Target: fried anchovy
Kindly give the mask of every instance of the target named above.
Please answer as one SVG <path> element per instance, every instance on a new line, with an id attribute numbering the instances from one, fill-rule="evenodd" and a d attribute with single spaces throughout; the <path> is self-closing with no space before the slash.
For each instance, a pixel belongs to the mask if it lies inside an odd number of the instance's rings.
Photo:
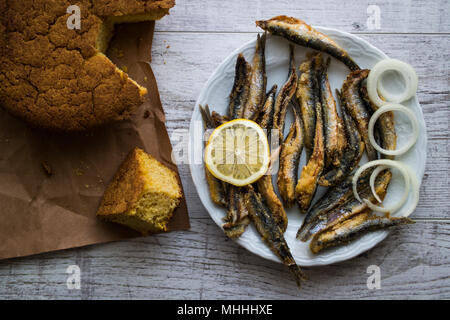
<path id="1" fill-rule="evenodd" d="M 234 239 L 239 237 L 244 232 L 246 227 L 250 222 L 248 215 L 248 211 L 244 199 L 245 189 L 233 186 L 230 186 L 228 193 L 228 206 L 227 215 L 224 219 L 225 223 L 222 226 L 227 237 Z"/>
<path id="2" fill-rule="evenodd" d="M 292 17 L 284 16 L 278 16 L 269 20 L 263 21 L 256 21 L 256 25 L 272 34 L 284 37 L 286 39 L 296 44 L 325 52 L 341 61 L 351 69 L 349 70 L 357 70 L 359 69 L 358 65 L 354 62 L 346 51 L 334 41 L 324 34 L 316 30 L 301 20 Z"/>
<path id="3" fill-rule="evenodd" d="M 290 47 L 290 66 L 289 70 L 288 79 L 280 90 L 276 99 L 275 103 L 273 121 L 273 128 L 278 131 L 280 145 L 284 139 L 283 135 L 285 120 L 287 109 L 296 91 L 297 83 L 297 75 L 295 69 L 294 53 L 294 49 L 292 45 Z"/>
<path id="4" fill-rule="evenodd" d="M 284 234 L 287 227 L 288 220 L 282 203 L 275 191 L 273 185 L 272 179 L 271 168 L 269 168 L 267 173 L 258 180 L 255 185 L 257 189 L 262 196 L 265 203 L 274 217 L 281 229 Z M 263 108 L 261 112 L 261 120 L 258 122 L 263 129 L 269 129 L 272 125 L 273 114 L 273 110 L 277 85 L 274 85 L 268 93 Z"/>
<path id="5" fill-rule="evenodd" d="M 260 126 L 264 129 L 268 130 L 272 126 L 273 120 L 274 107 L 275 101 L 275 97 L 277 89 L 277 85 L 275 84 L 274 84 L 267 94 L 266 99 L 261 112 L 260 119 L 258 122 Z"/>
<path id="6" fill-rule="evenodd" d="M 263 197 L 264 201 L 283 233 L 284 233 L 287 227 L 288 219 L 287 221 L 287 216 L 282 203 L 278 196 L 274 190 L 272 180 L 272 176 L 269 174 L 267 174 L 262 177 L 256 182 L 256 186 L 258 191 Z"/>
<path id="7" fill-rule="evenodd" d="M 369 208 L 365 202 L 359 202 L 356 198 L 352 197 L 349 201 L 342 205 L 328 212 L 313 223 L 305 238 L 309 238 L 313 235 L 355 215 Z M 386 170 L 377 177 L 375 185 L 375 190 L 382 200 L 385 195 L 387 187 L 392 175 L 389 170 Z M 376 201 L 374 195 L 373 195 L 369 186 L 366 184 L 360 192 L 360 196 L 364 199 L 367 199 L 372 202 Z"/>
<path id="8" fill-rule="evenodd" d="M 366 151 L 369 161 L 377 159 L 377 154 L 370 141 L 368 135 L 368 126 L 371 114 L 360 94 L 360 89 L 362 81 L 367 78 L 370 70 L 364 69 L 362 70 L 354 71 L 349 74 L 343 84 L 341 92 L 342 103 L 346 106 L 347 110 L 356 123 L 359 132 L 364 142 Z"/>
<path id="9" fill-rule="evenodd" d="M 232 90 L 229 96 L 229 103 L 228 112 L 231 119 L 243 118 L 243 113 L 247 100 L 249 93 L 249 76 L 251 72 L 251 67 L 246 61 L 242 53 L 240 53 L 236 61 L 234 82 Z"/>
<path id="10" fill-rule="evenodd" d="M 294 121 L 290 128 L 289 133 L 281 147 L 279 170 L 277 180 L 278 189 L 286 207 L 291 208 L 296 199 L 295 189 L 297 181 L 298 167 L 303 146 L 303 130 L 300 116 L 295 107 L 293 108 L 294 114 Z"/>
<path id="11" fill-rule="evenodd" d="M 316 104 L 315 108 L 316 116 L 316 120 L 314 142 L 313 151 L 307 163 L 303 168 L 299 179 L 296 186 L 296 193 L 297 201 L 301 213 L 307 212 L 317 188 L 318 180 L 323 171 L 325 159 L 324 132 L 323 128 L 322 109 L 320 99 L 316 99 Z M 321 67 L 320 62 L 321 58 L 315 56 L 315 66 L 317 71 Z M 317 84 L 314 84 L 314 93 L 318 98 L 319 90 Z"/>
<path id="12" fill-rule="evenodd" d="M 220 114 L 215 111 L 212 111 L 211 116 L 216 126 L 216 127 L 224 123 L 229 121 L 230 119 L 226 116 Z"/>
<path id="13" fill-rule="evenodd" d="M 299 68 L 300 74 L 298 81 L 296 93 L 296 97 L 300 107 L 304 130 L 304 145 L 309 154 L 312 152 L 314 140 L 316 118 L 315 113 L 315 100 L 316 96 L 314 94 L 314 83 L 316 76 L 314 70 L 314 59 L 311 57 L 302 63 Z"/>
<path id="14" fill-rule="evenodd" d="M 302 280 L 305 278 L 302 271 L 296 263 L 285 240 L 281 229 L 276 222 L 274 218 L 262 201 L 261 195 L 255 192 L 251 186 L 249 189 L 245 197 L 245 201 L 248 209 L 249 215 L 255 226 L 258 232 L 261 236 L 264 242 L 266 242 L 270 248 L 281 260 L 288 267 L 295 277 L 296 282 L 299 287 Z"/>
<path id="15" fill-rule="evenodd" d="M 379 139 L 381 143 L 381 147 L 388 150 L 395 150 L 397 143 L 397 137 L 395 128 L 394 117 L 394 113 L 391 111 L 382 114 L 377 121 L 375 128 L 379 135 Z M 365 102 L 367 106 L 375 112 L 379 108 L 371 102 L 368 96 L 367 88 L 361 85 L 360 93 Z M 383 155 L 384 158 L 390 159 L 394 159 L 394 156 Z"/>
<path id="16" fill-rule="evenodd" d="M 248 96 L 243 114 L 243 117 L 247 119 L 254 120 L 258 118 L 261 107 L 264 102 L 265 97 L 266 93 L 266 82 L 267 82 L 265 66 L 265 50 L 266 34 L 264 34 L 260 37 L 258 33 L 256 47 L 252 64 L 250 76 L 249 81 L 249 91 Z"/>
<path id="17" fill-rule="evenodd" d="M 326 173 L 320 178 L 319 183 L 320 185 L 328 187 L 340 184 L 353 170 L 359 162 L 364 150 L 364 144 L 353 120 L 349 114 L 348 114 L 346 106 L 341 101 L 341 110 L 347 142 L 347 146 L 344 152 L 339 166 L 334 168 Z M 336 89 L 339 99 L 340 101 L 340 94 Z"/>
<path id="18" fill-rule="evenodd" d="M 334 187 L 328 189 L 324 195 L 314 204 L 308 212 L 297 234 L 297 238 L 303 241 L 307 241 L 309 238 L 308 234 L 309 230 L 314 224 L 319 219 L 333 209 L 344 204 L 354 197 L 352 187 L 352 177 L 347 177 L 342 183 Z M 364 171 L 360 176 L 358 182 L 358 186 L 363 185 L 366 189 L 372 169 Z M 358 187 L 359 192 L 362 191 Z"/>
<path id="19" fill-rule="evenodd" d="M 369 211 L 365 211 L 314 236 L 310 244 L 310 248 L 313 253 L 318 253 L 324 249 L 347 243 L 371 231 L 381 230 L 384 229 L 399 225 L 410 224 L 416 223 L 414 221 L 406 217 L 395 218 L 393 217 L 379 217 Z"/>
<path id="20" fill-rule="evenodd" d="M 332 165 L 335 167 L 340 165 L 340 162 L 346 143 L 342 120 L 339 116 L 336 109 L 336 103 L 333 97 L 328 78 L 327 70 L 330 63 L 330 58 L 328 58 L 318 77 L 318 81 L 320 89 L 320 95 L 323 112 L 324 133 L 325 139 L 325 148 L 326 152 L 325 161 L 325 166 L 328 167 Z"/>
<path id="21" fill-rule="evenodd" d="M 211 200 L 216 204 L 223 207 L 227 207 L 226 190 L 225 183 L 214 177 L 205 166 L 205 172 L 206 180 L 208 184 Z M 199 106 L 201 114 L 203 119 L 204 125 L 206 129 L 212 129 L 216 127 L 215 121 L 212 118 L 209 110 L 209 106 L 207 104 L 205 107 Z"/>

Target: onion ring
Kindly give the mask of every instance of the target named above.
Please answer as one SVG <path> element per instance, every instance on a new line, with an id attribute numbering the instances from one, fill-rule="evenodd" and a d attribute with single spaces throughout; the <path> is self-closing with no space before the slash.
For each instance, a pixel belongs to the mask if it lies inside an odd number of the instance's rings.
<path id="1" fill-rule="evenodd" d="M 370 100 L 376 105 L 380 107 L 389 102 L 400 103 L 409 99 L 414 96 L 417 90 L 418 82 L 418 78 L 414 69 L 408 64 L 402 61 L 395 59 L 385 59 L 377 63 L 370 71 L 367 80 L 367 89 Z M 406 87 L 404 91 L 398 94 L 394 94 L 386 90 L 380 81 L 380 77 L 387 71 L 396 71 L 400 73 L 404 79 Z M 380 94 L 383 96 L 384 100 L 380 98 Z"/>
<path id="2" fill-rule="evenodd" d="M 419 132 L 419 125 L 416 117 L 412 111 L 404 106 L 399 104 L 390 103 L 385 105 L 380 108 L 374 113 L 370 119 L 369 123 L 368 132 L 369 139 L 372 145 L 376 150 L 385 155 L 391 155 L 396 156 L 404 154 L 406 152 L 414 145 L 418 138 Z M 400 111 L 406 114 L 411 122 L 412 126 L 413 133 L 406 145 L 399 149 L 393 150 L 389 150 L 385 149 L 378 145 L 375 139 L 374 134 L 374 127 L 376 122 L 380 115 L 389 111 Z"/>
<path id="3" fill-rule="evenodd" d="M 361 166 L 355 173 L 352 180 L 353 188 L 353 192 L 355 197 L 358 201 L 366 203 L 370 209 L 374 210 L 374 211 L 387 213 L 388 212 L 392 213 L 402 207 L 406 201 L 409 193 L 410 185 L 410 173 L 405 165 L 398 161 L 391 160 L 387 159 L 381 159 L 368 162 Z M 404 192 L 402 197 L 400 201 L 390 207 L 383 207 L 375 205 L 366 199 L 361 200 L 357 191 L 357 183 L 358 179 L 362 172 L 369 168 L 377 165 L 381 165 L 386 167 L 390 167 L 397 168 L 402 174 L 404 179 L 405 185 Z M 372 192 L 375 192 L 374 188 L 372 188 Z M 377 170 L 378 174 L 381 170 Z"/>
<path id="4" fill-rule="evenodd" d="M 405 165 L 405 167 L 407 170 L 411 179 L 412 191 L 413 200 L 411 204 L 402 214 L 402 216 L 406 217 L 410 215 L 414 211 L 418 204 L 419 200 L 419 186 L 420 188 L 419 182 L 415 174 L 409 166 Z"/>

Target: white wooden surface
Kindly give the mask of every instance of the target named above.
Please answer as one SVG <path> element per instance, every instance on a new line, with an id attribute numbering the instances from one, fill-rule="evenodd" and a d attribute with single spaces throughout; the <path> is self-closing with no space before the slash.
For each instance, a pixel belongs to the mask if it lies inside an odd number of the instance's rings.
<path id="1" fill-rule="evenodd" d="M 201 204 L 193 185 L 187 165 L 179 165 L 188 203 L 192 227 L 190 231 L 173 233 L 22 258 L 0 261 L 0 299 L 103 299 L 298 299 L 338 298 L 343 299 L 418 299 L 450 299 L 450 199 L 449 183 L 450 163 L 449 158 L 450 80 L 450 5 L 448 0 L 372 1 L 292 1 L 288 0 L 266 1 L 179 0 L 171 15 L 157 23 L 153 52 L 153 66 L 167 118 L 167 126 L 174 143 L 179 142 L 176 133 L 187 129 L 196 98 L 205 82 L 216 66 L 233 50 L 256 35 L 255 20 L 281 14 L 297 16 L 312 24 L 337 28 L 358 34 L 391 56 L 412 63 L 420 78 L 418 97 L 424 112 L 428 136 L 427 168 L 421 189 L 420 203 L 413 216 L 418 223 L 394 231 L 386 240 L 373 249 L 349 261 L 325 267 L 305 268 L 309 279 L 299 291 L 289 273 L 282 265 L 264 260 L 248 252 L 226 238 L 213 222 Z M 81 268 L 81 290 L 68 290 L 66 268 L 74 263 Z M 378 265 L 381 269 L 381 290 L 368 290 L 366 269 L 369 265 Z M 369 4 L 379 6 L 381 13 L 380 29 L 367 28 L 367 8 Z"/>

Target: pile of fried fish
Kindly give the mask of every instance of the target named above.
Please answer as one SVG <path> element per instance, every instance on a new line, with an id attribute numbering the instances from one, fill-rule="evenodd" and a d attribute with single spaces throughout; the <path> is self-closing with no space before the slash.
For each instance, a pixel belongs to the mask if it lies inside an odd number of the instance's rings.
<path id="1" fill-rule="evenodd" d="M 240 53 L 237 58 L 234 83 L 229 98 L 228 115 L 221 115 L 214 111 L 210 112 L 208 105 L 200 108 L 206 129 L 212 129 L 229 120 L 243 118 L 255 121 L 264 129 L 277 130 L 280 148 L 271 151 L 273 155 L 279 155 L 279 168 L 276 182 L 280 197 L 275 193 L 271 174 L 266 174 L 250 186 L 237 187 L 218 180 L 205 168 L 212 202 L 227 209 L 223 227 L 225 234 L 230 238 L 237 238 L 244 232 L 247 225 L 252 221 L 264 241 L 291 271 L 299 285 L 304 276 L 293 257 L 283 235 L 288 223 L 285 209 L 297 203 L 300 213 L 307 214 L 297 234 L 297 238 L 302 241 L 310 240 L 310 249 L 314 254 L 328 248 L 347 243 L 367 232 L 414 222 L 407 218 L 381 217 L 371 212 L 366 203 L 361 203 L 355 198 L 352 188 L 352 174 L 364 151 L 370 161 L 379 157 L 368 138 L 368 126 L 371 115 L 378 108 L 369 100 L 364 82 L 370 71 L 366 69 L 360 69 L 344 49 L 331 39 L 300 20 L 283 15 L 264 21 L 256 21 L 257 26 L 266 31 L 262 36 L 258 35 L 254 56 L 251 66 Z M 277 84 L 266 93 L 265 46 L 267 32 L 290 40 L 290 61 L 287 79 L 277 94 Z M 351 71 L 342 86 L 342 90 L 336 92 L 340 107 L 340 116 L 330 87 L 327 70 L 331 59 L 324 59 L 323 52 L 344 63 Z M 394 124 L 394 116 L 391 112 L 383 114 L 377 122 L 376 135 L 381 147 L 390 150 L 396 150 L 396 134 Z M 357 188 L 361 197 L 372 202 L 376 201 L 369 185 L 369 179 L 373 170 L 368 169 L 360 176 Z M 385 169 L 375 179 L 375 192 L 383 200 L 392 175 L 389 169 Z M 292 43 L 314 49 L 299 66 L 297 74 Z M 286 137 L 283 136 L 286 114 L 291 107 L 294 119 Z M 318 185 L 328 187 L 326 192 L 315 204 L 311 203 Z M 298 176 L 300 156 L 305 148 L 307 162 Z"/>

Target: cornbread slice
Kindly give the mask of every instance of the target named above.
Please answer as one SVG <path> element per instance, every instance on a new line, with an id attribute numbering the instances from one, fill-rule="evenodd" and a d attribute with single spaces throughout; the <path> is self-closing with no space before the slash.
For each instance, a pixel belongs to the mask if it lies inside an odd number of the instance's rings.
<path id="1" fill-rule="evenodd" d="M 80 131 L 117 121 L 128 119 L 143 102 L 148 90 L 131 79 L 126 72 L 121 71 L 105 54 L 114 31 L 114 24 L 129 23 L 161 19 L 175 5 L 175 0 L 80 0 L 76 1 L 56 0 L 34 1 L 0 0 L 0 105 L 12 114 L 37 127 L 59 131 Z M 68 10 L 71 3 L 80 9 L 80 29 L 68 29 L 68 22 L 72 21 L 73 11 Z"/>
<path id="2" fill-rule="evenodd" d="M 176 173 L 139 148 L 135 148 L 128 155 L 115 175 L 112 181 L 107 188 L 97 214 L 100 218 L 125 225 L 140 232 L 145 235 L 154 232 L 167 231 L 167 225 L 173 214 L 174 209 L 179 205 L 182 196 L 182 192 L 176 176 Z"/>

